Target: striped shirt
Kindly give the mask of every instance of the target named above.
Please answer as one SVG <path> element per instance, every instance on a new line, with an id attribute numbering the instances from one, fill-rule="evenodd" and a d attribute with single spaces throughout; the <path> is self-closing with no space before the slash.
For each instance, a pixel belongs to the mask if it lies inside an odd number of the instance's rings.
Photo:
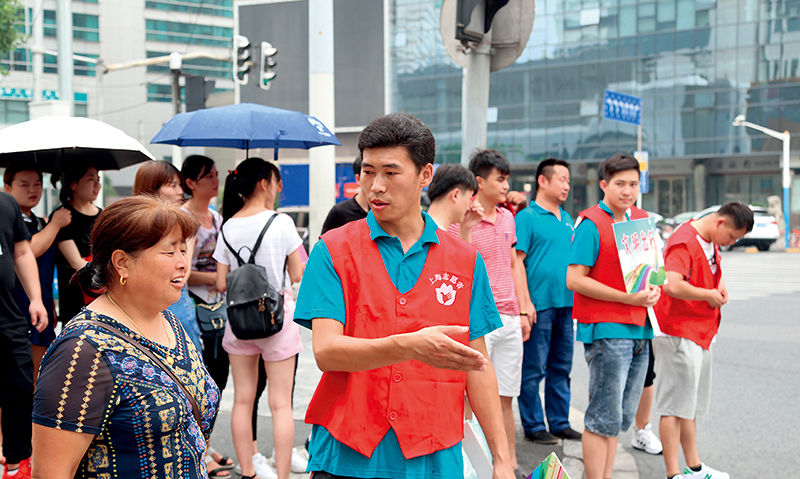
<path id="1" fill-rule="evenodd" d="M 484 219 L 471 230 L 471 242 L 480 253 L 485 262 L 492 292 L 500 314 L 511 315 L 520 315 L 520 310 L 514 284 L 511 266 L 511 256 L 516 239 L 514 216 L 509 210 L 501 207 L 496 207 L 497 215 L 494 224 Z M 448 228 L 448 232 L 456 236 L 460 235 L 460 224 L 453 224 Z"/>

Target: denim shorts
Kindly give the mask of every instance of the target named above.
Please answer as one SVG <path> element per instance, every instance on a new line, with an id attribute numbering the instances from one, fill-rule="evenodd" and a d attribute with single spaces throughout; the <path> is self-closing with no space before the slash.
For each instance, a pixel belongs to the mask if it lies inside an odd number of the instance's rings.
<path id="1" fill-rule="evenodd" d="M 589 404 L 585 413 L 584 424 L 587 430 L 605 437 L 616 437 L 620 432 L 628 429 L 633 421 L 644 384 L 648 361 L 649 351 L 648 340 L 620 339 L 600 339 L 584 344 L 586 358 L 589 368 Z"/>

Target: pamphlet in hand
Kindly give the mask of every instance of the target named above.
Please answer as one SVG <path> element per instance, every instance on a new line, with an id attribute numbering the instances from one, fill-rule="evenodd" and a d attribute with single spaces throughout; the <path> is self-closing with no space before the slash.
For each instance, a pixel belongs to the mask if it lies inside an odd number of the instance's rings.
<path id="1" fill-rule="evenodd" d="M 614 223 L 613 228 L 621 266 L 627 292 L 633 294 L 645 289 L 647 283 L 654 285 L 662 285 L 666 283 L 666 273 L 660 239 L 655 222 L 652 218 L 641 219 Z"/>
<path id="2" fill-rule="evenodd" d="M 553 451 L 532 473 L 527 479 L 570 479 L 570 477 L 564 469 L 560 461 Z"/>

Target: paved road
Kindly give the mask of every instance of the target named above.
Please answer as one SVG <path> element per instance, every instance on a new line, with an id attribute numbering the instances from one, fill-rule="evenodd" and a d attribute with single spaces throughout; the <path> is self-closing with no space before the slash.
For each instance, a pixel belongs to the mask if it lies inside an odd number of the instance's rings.
<path id="1" fill-rule="evenodd" d="M 723 310 L 723 323 L 715 346 L 711 411 L 709 416 L 698 418 L 698 442 L 702 460 L 719 469 L 727 471 L 735 478 L 766 477 L 766 470 L 779 475 L 794 476 L 800 468 L 798 432 L 800 428 L 797 400 L 800 395 L 800 363 L 797 356 L 800 351 L 800 254 L 769 252 L 753 254 L 735 251 L 723 253 L 723 273 L 730 292 L 731 301 Z M 641 478 L 663 478 L 665 473 L 662 456 L 650 456 L 630 448 L 630 432 L 622 436 L 621 442 L 635 457 Z M 577 346 L 574 365 L 573 392 L 573 406 L 584 410 L 586 405 L 587 377 L 582 346 Z"/>
<path id="2" fill-rule="evenodd" d="M 760 477 L 764 467 L 776 472 L 800 470 L 800 456 L 797 451 L 796 431 L 800 430 L 800 417 L 797 413 L 796 399 L 800 394 L 800 362 L 796 360 L 800 345 L 800 254 L 770 253 L 750 254 L 734 251 L 723 254 L 723 267 L 731 298 L 723 313 L 723 324 L 715 350 L 711 415 L 698 421 L 701 457 L 710 464 L 741 478 Z M 303 337 L 307 349 L 301 354 L 298 369 L 294 414 L 297 421 L 297 445 L 309 429 L 301 423 L 306 407 L 320 376 L 310 351 L 310 333 L 304 330 Z M 576 345 L 573 371 L 572 406 L 580 412 L 586 408 L 588 375 L 581 345 Z M 641 478 L 660 478 L 665 474 L 661 456 L 651 456 L 631 449 L 629 432 L 621 436 L 621 445 L 634 459 Z M 230 439 L 229 419 L 233 389 L 230 384 L 224 391 L 218 428 L 213 441 L 215 447 L 228 454 L 234 453 Z M 518 436 L 520 461 L 530 467 L 550 451 L 524 440 L 520 430 Z M 262 452 L 268 455 L 271 448 L 271 434 L 268 409 L 263 399 L 259 411 L 265 419 L 260 422 L 259 437 Z M 553 449 L 560 455 L 565 452 L 560 445 Z M 579 443 L 568 445 L 573 452 Z"/>

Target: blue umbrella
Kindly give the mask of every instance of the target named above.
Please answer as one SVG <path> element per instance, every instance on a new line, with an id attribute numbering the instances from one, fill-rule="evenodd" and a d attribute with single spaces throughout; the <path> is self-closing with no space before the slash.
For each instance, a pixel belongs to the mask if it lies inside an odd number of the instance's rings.
<path id="1" fill-rule="evenodd" d="M 341 146 L 340 142 L 321 121 L 314 117 L 298 112 L 249 103 L 238 104 L 216 107 L 178 114 L 168 121 L 150 142 L 187 146 L 228 147 L 248 150 L 252 148 L 274 148 L 276 161 L 279 148 L 307 149 L 318 146 L 331 145 Z"/>

